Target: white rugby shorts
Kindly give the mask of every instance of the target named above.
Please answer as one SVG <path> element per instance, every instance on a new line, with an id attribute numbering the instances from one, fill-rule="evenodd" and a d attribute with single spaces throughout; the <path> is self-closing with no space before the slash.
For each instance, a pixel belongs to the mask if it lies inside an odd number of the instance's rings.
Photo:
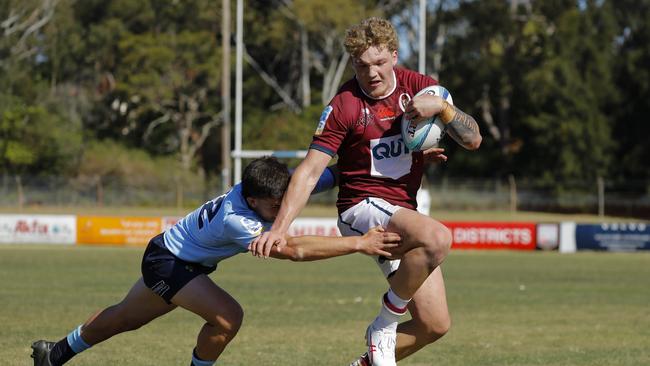
<path id="1" fill-rule="evenodd" d="M 343 212 L 339 216 L 337 224 L 340 231 L 343 236 L 362 236 L 372 228 L 377 226 L 381 226 L 386 229 L 393 214 L 402 207 L 391 204 L 380 198 L 367 198 Z M 383 256 L 372 256 L 386 278 L 388 277 L 399 268 L 400 259 L 390 260 Z"/>

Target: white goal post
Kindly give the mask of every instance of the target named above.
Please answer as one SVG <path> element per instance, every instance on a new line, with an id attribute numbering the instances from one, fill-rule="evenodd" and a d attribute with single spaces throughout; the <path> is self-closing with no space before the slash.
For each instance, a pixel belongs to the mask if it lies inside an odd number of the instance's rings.
<path id="1" fill-rule="evenodd" d="M 231 156 L 235 161 L 234 184 L 235 184 L 241 181 L 242 165 L 240 160 L 247 158 L 252 159 L 267 156 L 273 156 L 279 159 L 300 158 L 304 158 L 307 154 L 307 150 L 232 150 Z"/>

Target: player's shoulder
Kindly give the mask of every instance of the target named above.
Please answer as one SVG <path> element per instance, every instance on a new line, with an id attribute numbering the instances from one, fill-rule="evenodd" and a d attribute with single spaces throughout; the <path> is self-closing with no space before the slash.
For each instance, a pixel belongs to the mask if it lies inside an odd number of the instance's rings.
<path id="1" fill-rule="evenodd" d="M 431 77 L 409 69 L 401 67 L 395 67 L 396 78 L 398 82 L 398 84 L 405 88 L 416 92 L 422 89 L 427 86 L 437 85 L 438 81 Z"/>
<path id="2" fill-rule="evenodd" d="M 343 106 L 355 101 L 359 101 L 363 98 L 363 94 L 361 92 L 357 81 L 355 78 L 351 78 L 351 79 L 345 82 L 339 89 L 336 94 L 332 99 L 329 105 L 339 105 Z"/>
<path id="3" fill-rule="evenodd" d="M 342 85 L 336 94 L 325 108 L 323 114 L 327 118 L 331 113 L 338 120 L 342 122 L 349 121 L 354 121 L 360 112 L 362 104 L 363 96 L 355 79 L 353 78 Z"/>
<path id="4" fill-rule="evenodd" d="M 252 211 L 247 211 L 237 210 L 239 211 L 232 212 L 226 215 L 224 222 L 224 231 L 226 235 L 233 238 L 244 237 L 255 237 L 261 234 L 265 223 Z"/>

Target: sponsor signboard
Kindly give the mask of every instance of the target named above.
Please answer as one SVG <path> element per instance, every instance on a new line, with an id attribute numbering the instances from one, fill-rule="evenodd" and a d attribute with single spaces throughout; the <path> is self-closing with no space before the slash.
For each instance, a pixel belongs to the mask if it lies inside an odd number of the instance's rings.
<path id="1" fill-rule="evenodd" d="M 452 230 L 453 242 L 452 249 L 499 249 L 536 250 L 538 229 L 537 224 L 530 222 L 445 222 L 444 224 Z M 340 235 L 335 219 L 321 218 L 299 218 L 294 221 L 289 230 L 289 235 L 295 236 L 304 235 L 319 235 L 336 236 Z M 546 246 L 557 247 L 558 239 L 558 224 L 549 224 L 540 229 L 544 234 Z"/>
<path id="2" fill-rule="evenodd" d="M 312 235 L 327 236 L 341 236 L 337 226 L 337 220 L 332 218 L 297 218 L 292 224 L 289 229 L 288 234 L 292 236 Z"/>
<path id="3" fill-rule="evenodd" d="M 536 224 L 531 222 L 446 222 L 444 223 L 452 232 L 452 249 L 498 249 L 521 250 L 536 250 Z"/>
<path id="4" fill-rule="evenodd" d="M 87 216 L 78 216 L 77 227 L 77 241 L 79 244 L 102 245 L 113 245 L 144 246 L 148 243 L 150 239 L 161 232 L 161 217 L 109 217 Z"/>
<path id="5" fill-rule="evenodd" d="M 166 216 L 161 218 L 161 231 L 165 231 L 172 227 L 174 225 L 184 217 L 176 216 Z"/>
<path id="6" fill-rule="evenodd" d="M 578 250 L 628 251 L 650 250 L 650 224 L 646 223 L 612 223 L 590 224 L 577 224 L 575 230 L 576 246 Z"/>
<path id="7" fill-rule="evenodd" d="M 76 241 L 76 220 L 75 216 L 67 215 L 0 215 L 0 243 L 23 243 L 46 244 L 74 244 Z"/>
<path id="8" fill-rule="evenodd" d="M 560 238 L 560 224 L 556 223 L 538 223 L 537 226 L 537 231 L 536 235 L 537 241 L 537 248 L 544 250 L 556 250 L 559 248 Z"/>

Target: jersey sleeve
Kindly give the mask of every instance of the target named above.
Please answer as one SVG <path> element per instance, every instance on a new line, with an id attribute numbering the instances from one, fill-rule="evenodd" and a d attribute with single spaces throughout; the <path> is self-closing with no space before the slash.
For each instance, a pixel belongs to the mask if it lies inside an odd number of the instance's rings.
<path id="1" fill-rule="evenodd" d="M 228 241 L 241 247 L 245 250 L 247 250 L 250 243 L 263 232 L 263 223 L 256 219 L 236 214 L 232 214 L 227 217 L 225 224 L 224 233 Z"/>
<path id="2" fill-rule="evenodd" d="M 350 125 L 344 113 L 342 99 L 341 95 L 337 95 L 323 111 L 320 117 L 318 125 L 310 145 L 310 149 L 315 149 L 332 156 L 336 155 L 340 146 L 347 135 Z"/>

